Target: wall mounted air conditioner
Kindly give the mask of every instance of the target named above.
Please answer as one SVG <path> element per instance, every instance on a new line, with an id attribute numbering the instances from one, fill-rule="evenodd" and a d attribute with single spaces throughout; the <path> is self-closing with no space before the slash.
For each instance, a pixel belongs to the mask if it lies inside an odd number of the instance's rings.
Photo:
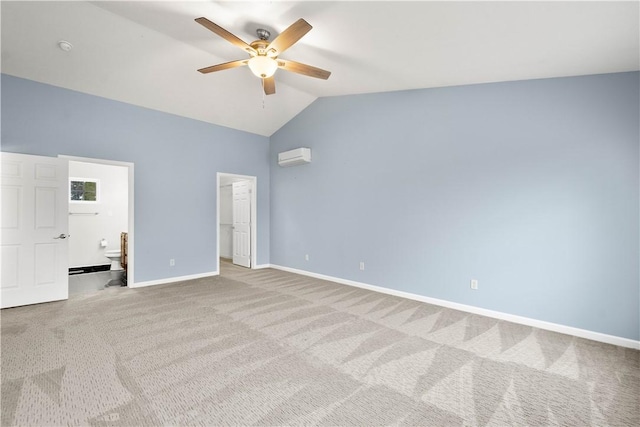
<path id="1" fill-rule="evenodd" d="M 278 163 L 280 167 L 285 167 L 303 164 L 311 162 L 311 152 L 310 148 L 299 148 L 284 152 L 278 154 Z"/>

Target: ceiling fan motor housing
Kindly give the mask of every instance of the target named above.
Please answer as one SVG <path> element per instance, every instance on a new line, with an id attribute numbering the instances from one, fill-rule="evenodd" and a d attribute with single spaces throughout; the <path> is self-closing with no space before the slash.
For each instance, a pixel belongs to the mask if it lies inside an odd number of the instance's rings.
<path id="1" fill-rule="evenodd" d="M 268 45 L 269 47 L 269 42 L 265 40 L 260 39 L 255 41 L 250 44 L 251 48 L 252 48 L 257 52 L 258 56 L 266 56 Z"/>

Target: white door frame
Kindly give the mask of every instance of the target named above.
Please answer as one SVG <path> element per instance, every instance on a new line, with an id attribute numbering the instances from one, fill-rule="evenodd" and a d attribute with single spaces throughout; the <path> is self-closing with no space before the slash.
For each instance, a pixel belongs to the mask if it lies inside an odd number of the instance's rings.
<path id="1" fill-rule="evenodd" d="M 241 175 L 229 173 L 217 172 L 216 193 L 216 213 L 217 235 L 217 241 L 216 248 L 217 252 L 216 263 L 217 267 L 216 271 L 220 274 L 220 192 L 221 178 L 224 177 L 230 178 L 238 181 L 243 180 L 251 182 L 252 189 L 251 194 L 251 225 L 250 229 L 251 249 L 250 260 L 251 258 L 251 269 L 255 269 L 257 265 L 257 177 L 253 176 Z"/>
<path id="2" fill-rule="evenodd" d="M 135 287 L 134 274 L 134 253 L 135 255 L 134 246 L 134 163 L 101 159 L 88 158 L 64 155 L 60 155 L 57 157 L 70 161 L 74 161 L 124 167 L 128 168 L 128 231 L 127 229 L 128 237 L 127 272 L 127 286 L 132 288 Z"/>

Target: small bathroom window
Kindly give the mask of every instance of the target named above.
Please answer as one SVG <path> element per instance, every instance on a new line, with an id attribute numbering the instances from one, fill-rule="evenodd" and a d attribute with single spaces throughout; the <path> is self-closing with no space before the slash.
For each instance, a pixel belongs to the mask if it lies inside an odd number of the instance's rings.
<path id="1" fill-rule="evenodd" d="M 81 203 L 95 203 L 99 201 L 99 180 L 95 179 L 77 178 L 70 178 L 70 199 L 69 197 L 70 202 Z"/>

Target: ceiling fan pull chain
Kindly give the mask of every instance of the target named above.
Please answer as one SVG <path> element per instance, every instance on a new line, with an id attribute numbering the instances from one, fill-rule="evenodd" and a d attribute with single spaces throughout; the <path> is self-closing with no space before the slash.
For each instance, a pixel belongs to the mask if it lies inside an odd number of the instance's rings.
<path id="1" fill-rule="evenodd" d="M 262 85 L 262 105 L 263 111 L 265 108 L 265 96 L 264 83 L 264 79 L 261 79 Z"/>

